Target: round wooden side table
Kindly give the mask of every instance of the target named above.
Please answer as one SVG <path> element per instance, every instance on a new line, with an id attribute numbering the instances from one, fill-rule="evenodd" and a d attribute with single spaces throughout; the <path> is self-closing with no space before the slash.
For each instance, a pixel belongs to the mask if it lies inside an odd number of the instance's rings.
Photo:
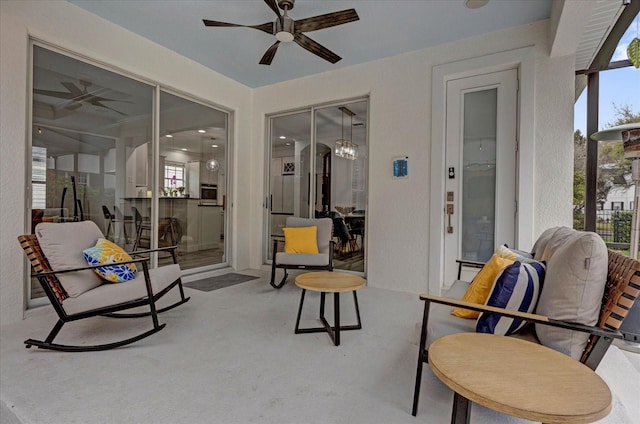
<path id="1" fill-rule="evenodd" d="M 435 375 L 455 392 L 451 423 L 469 423 L 471 401 L 497 411 L 517 417 L 544 423 L 591 423 L 608 415 L 611 409 L 612 396 L 607 384 L 590 368 L 566 355 L 541 345 L 515 338 L 481 333 L 460 333 L 440 337 L 429 346 L 429 364 Z"/>
<path id="2" fill-rule="evenodd" d="M 340 346 L 340 331 L 362 329 L 356 291 L 365 286 L 365 280 L 359 276 L 347 273 L 323 271 L 324 272 L 311 272 L 301 274 L 295 278 L 295 284 L 302 289 L 301 298 L 295 328 L 295 334 L 306 333 L 327 332 L 332 340 L 335 346 Z M 305 296 L 307 290 L 321 292 L 320 311 L 319 318 L 324 327 L 303 328 L 299 328 L 299 324 Z M 351 291 L 353 295 L 357 320 L 357 324 L 344 326 L 340 325 L 340 305 L 339 296 L 341 292 L 347 292 Z M 327 321 L 324 315 L 325 301 L 325 297 L 326 293 L 334 293 L 334 326 L 332 327 Z"/>

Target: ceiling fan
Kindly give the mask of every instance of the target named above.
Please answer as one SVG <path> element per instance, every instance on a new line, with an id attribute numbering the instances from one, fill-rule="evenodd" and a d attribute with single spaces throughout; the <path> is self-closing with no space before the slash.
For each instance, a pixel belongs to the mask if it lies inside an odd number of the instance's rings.
<path id="1" fill-rule="evenodd" d="M 355 9 L 351 9 L 295 20 L 287 15 L 294 6 L 296 0 L 263 0 L 276 13 L 277 17 L 275 21 L 257 25 L 243 25 L 203 19 L 205 26 L 220 27 L 244 27 L 256 29 L 275 36 L 277 40 L 273 45 L 268 48 L 259 63 L 263 65 L 270 65 L 281 42 L 294 42 L 310 52 L 333 64 L 339 61 L 341 57 L 302 33 L 318 30 L 360 20 Z"/>
<path id="2" fill-rule="evenodd" d="M 88 88 L 93 84 L 89 81 L 80 79 L 79 84 L 84 88 L 82 89 L 72 82 L 61 82 L 61 84 L 68 91 L 57 91 L 38 89 L 34 89 L 34 93 L 57 98 L 66 99 L 70 101 L 62 107 L 65 109 L 75 110 L 81 107 L 83 103 L 107 109 L 124 116 L 128 115 L 102 103 L 109 101 L 131 103 L 131 102 L 124 100 L 113 99 L 102 97 L 97 95 L 108 89 L 102 88 L 89 93 Z"/>

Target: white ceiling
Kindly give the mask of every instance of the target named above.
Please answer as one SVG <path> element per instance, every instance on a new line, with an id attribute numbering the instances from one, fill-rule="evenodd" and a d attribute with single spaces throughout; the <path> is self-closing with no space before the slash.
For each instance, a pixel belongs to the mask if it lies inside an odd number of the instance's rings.
<path id="1" fill-rule="evenodd" d="M 340 56 L 342 60 L 333 65 L 310 53 L 294 43 L 281 44 L 271 65 L 267 66 L 258 63 L 264 53 L 275 41 L 274 36 L 249 28 L 205 27 L 201 19 L 207 19 L 246 25 L 255 25 L 275 20 L 275 13 L 261 0 L 156 1 L 146 0 L 68 0 L 74 4 L 250 87 L 258 87 L 352 65 L 363 63 L 457 40 L 549 18 L 551 11 L 551 0 L 490 0 L 486 6 L 478 9 L 467 9 L 463 0 L 298 0 L 289 16 L 298 19 L 354 8 L 360 17 L 358 21 L 305 34 Z"/>

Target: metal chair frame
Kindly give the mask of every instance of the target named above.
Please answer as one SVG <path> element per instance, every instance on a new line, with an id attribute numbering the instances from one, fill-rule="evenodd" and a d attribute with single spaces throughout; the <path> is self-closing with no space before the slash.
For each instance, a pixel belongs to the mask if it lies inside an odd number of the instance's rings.
<path id="1" fill-rule="evenodd" d="M 188 301 L 191 297 L 185 297 L 181 278 L 177 279 L 164 289 L 154 294 L 152 288 L 147 261 L 150 259 L 144 256 L 128 261 L 119 262 L 114 264 L 136 263 L 141 265 L 145 280 L 147 295 L 142 298 L 78 313 L 68 314 L 63 307 L 64 301 L 68 296 L 55 275 L 97 268 L 105 265 L 88 266 L 58 271 L 53 271 L 44 255 L 34 234 L 30 234 L 17 237 L 31 264 L 33 272 L 31 276 L 37 278 L 58 316 L 58 320 L 44 341 L 40 340 L 29 339 L 24 342 L 27 348 L 34 346 L 44 349 L 69 352 L 101 351 L 130 344 L 147 337 L 163 329 L 166 324 L 159 324 L 158 314 L 174 308 Z M 130 338 L 111 343 L 95 345 L 64 345 L 53 342 L 65 323 L 95 316 L 104 316 L 116 318 L 134 318 L 151 316 L 153 325 L 152 329 Z M 180 300 L 159 310 L 156 306 L 156 302 L 177 285 L 180 293 Z M 177 261 L 175 252 L 176 246 L 147 250 L 130 253 L 133 257 L 159 251 L 171 251 L 175 265 Z M 149 312 L 121 313 L 119 312 L 141 306 L 149 306 Z"/>
<path id="2" fill-rule="evenodd" d="M 579 361 L 595 371 L 614 339 L 622 339 L 623 335 L 618 330 L 629 311 L 640 294 L 640 262 L 616 252 L 608 250 L 608 274 L 598 322 L 596 326 L 583 325 L 552 319 L 542 315 L 525 313 L 426 294 L 419 294 L 420 299 L 425 302 L 422 323 L 415 382 L 412 415 L 416 417 L 418 407 L 422 373 L 424 363 L 428 363 L 428 351 L 426 344 L 430 302 L 452 306 L 457 306 L 481 312 L 488 312 L 495 313 L 508 317 L 521 319 L 529 322 L 589 333 L 591 335 Z M 458 276 L 463 265 L 467 265 L 477 267 L 480 263 L 473 261 L 458 260 Z"/>
<path id="3" fill-rule="evenodd" d="M 275 238 L 273 245 L 272 266 L 270 284 L 273 288 L 279 289 L 283 287 L 287 280 L 288 276 L 287 269 L 316 270 L 333 271 L 333 258 L 335 243 L 334 241 L 330 241 L 329 257 L 329 261 L 328 265 L 319 266 L 303 265 L 298 265 L 278 264 L 276 261 L 276 254 L 278 251 L 278 246 L 280 242 L 284 247 L 284 239 L 279 239 Z M 275 283 L 275 277 L 276 269 L 283 269 L 284 273 L 283 277 L 279 283 Z"/>

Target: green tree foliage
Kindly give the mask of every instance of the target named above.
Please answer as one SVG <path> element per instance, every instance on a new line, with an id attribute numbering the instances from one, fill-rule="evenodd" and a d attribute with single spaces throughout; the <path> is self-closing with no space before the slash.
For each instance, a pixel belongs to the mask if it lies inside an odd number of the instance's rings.
<path id="1" fill-rule="evenodd" d="M 615 186 L 628 186 L 632 183 L 624 178 L 630 173 L 631 161 L 624 157 L 623 143 L 600 142 L 598 148 L 598 171 L 596 201 L 605 202 L 610 190 Z M 587 138 L 577 129 L 574 133 L 574 188 L 573 192 L 574 218 L 574 228 L 583 228 L 583 215 L 585 200 L 586 163 L 586 150 Z M 606 125 L 607 128 L 628 123 L 640 123 L 640 112 L 634 112 L 629 105 L 618 106 L 613 103 L 616 119 Z"/>

